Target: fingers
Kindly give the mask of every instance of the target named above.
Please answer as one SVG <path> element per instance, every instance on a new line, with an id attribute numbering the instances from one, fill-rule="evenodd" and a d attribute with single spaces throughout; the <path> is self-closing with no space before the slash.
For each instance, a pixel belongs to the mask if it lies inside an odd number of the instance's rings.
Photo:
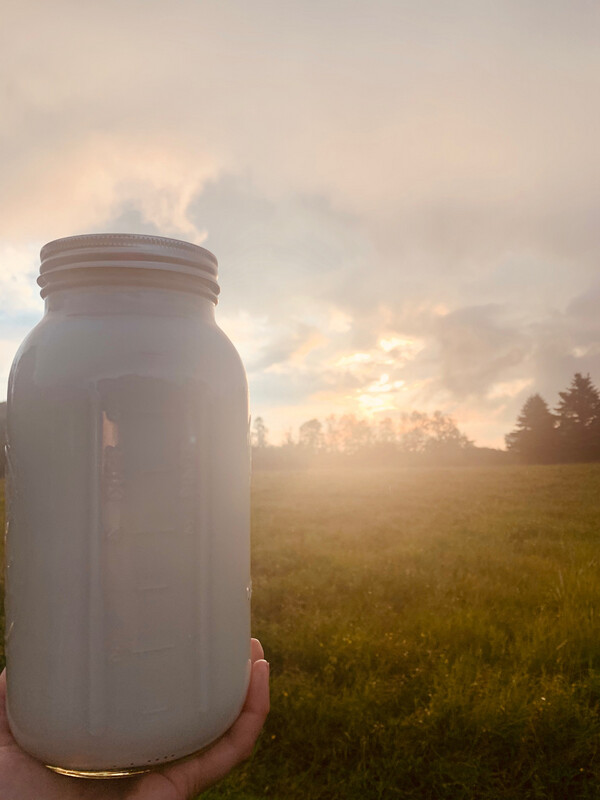
<path id="1" fill-rule="evenodd" d="M 270 709 L 269 679 L 270 669 L 269 663 L 262 658 L 253 663 L 251 678 L 244 705 L 240 716 L 234 725 L 230 730 L 228 735 L 231 735 L 238 725 L 244 714 L 249 714 L 260 720 L 261 725 L 256 732 L 255 740 L 256 739 Z"/>
<path id="2" fill-rule="evenodd" d="M 210 749 L 196 758 L 164 769 L 162 773 L 177 786 L 184 787 L 186 797 L 191 797 L 205 789 L 228 774 L 233 767 L 250 756 L 269 711 L 269 663 L 261 658 L 253 662 L 250 682 L 245 702 L 239 717 L 226 734 Z"/>
<path id="3" fill-rule="evenodd" d="M 264 659 L 264 652 L 261 644 L 259 640 L 255 638 L 251 638 L 251 659 L 252 663 L 260 659 Z"/>
<path id="4" fill-rule="evenodd" d="M 14 741 L 8 725 L 5 707 L 6 697 L 6 669 L 0 675 L 0 746 L 10 744 Z"/>

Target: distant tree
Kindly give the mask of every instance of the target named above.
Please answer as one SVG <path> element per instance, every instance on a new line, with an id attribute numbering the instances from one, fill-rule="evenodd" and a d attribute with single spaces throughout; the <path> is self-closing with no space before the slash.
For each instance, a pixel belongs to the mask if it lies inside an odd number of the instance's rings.
<path id="1" fill-rule="evenodd" d="M 507 450 L 516 455 L 519 460 L 525 463 L 550 463 L 557 460 L 558 452 L 558 442 L 554 416 L 550 411 L 547 404 L 539 394 L 534 394 L 527 399 L 517 419 L 516 429 L 506 435 L 505 439 Z"/>
<path id="2" fill-rule="evenodd" d="M 438 410 L 431 415 L 417 411 L 403 414 L 399 424 L 401 449 L 408 456 L 417 456 L 421 459 L 436 461 L 454 461 L 461 458 L 465 450 L 473 445 L 466 435 L 461 432 L 452 418 Z"/>
<path id="3" fill-rule="evenodd" d="M 292 432 L 291 428 L 287 428 L 284 434 L 284 438 L 282 446 L 288 450 L 292 450 L 296 445 L 294 441 Z"/>
<path id="4" fill-rule="evenodd" d="M 268 441 L 268 430 L 265 425 L 262 417 L 258 416 L 254 421 L 251 437 L 252 446 L 261 449 L 267 447 Z"/>
<path id="5" fill-rule="evenodd" d="M 344 453 L 353 454 L 369 447 L 373 441 L 373 433 L 367 420 L 358 418 L 353 414 L 346 414 L 341 417 L 339 421 L 339 425 L 341 441 L 341 446 Z"/>
<path id="6" fill-rule="evenodd" d="M 399 425 L 400 435 L 400 446 L 403 452 L 412 455 L 423 454 L 427 446 L 429 421 L 427 414 L 413 410 L 410 414 L 406 412 L 402 414 Z"/>
<path id="7" fill-rule="evenodd" d="M 341 442 L 342 436 L 338 419 L 335 414 L 331 414 L 325 418 L 325 428 L 323 436 L 325 449 L 330 453 L 339 453 L 343 447 Z"/>
<path id="8" fill-rule="evenodd" d="M 299 429 L 299 445 L 312 453 L 319 452 L 323 447 L 322 423 L 318 419 L 314 418 L 303 423 Z"/>
<path id="9" fill-rule="evenodd" d="M 432 455 L 450 457 L 459 453 L 473 446 L 473 443 L 465 434 L 461 433 L 453 419 L 439 411 L 435 411 L 433 415 L 429 418 L 427 429 L 429 435 L 424 449 Z"/>
<path id="10" fill-rule="evenodd" d="M 376 427 L 375 435 L 375 439 L 378 444 L 391 445 L 395 443 L 396 439 L 396 433 L 393 421 L 390 417 L 388 417 L 379 420 Z"/>
<path id="11" fill-rule="evenodd" d="M 559 393 L 561 399 L 556 409 L 556 415 L 558 422 L 558 431 L 561 459 L 567 461 L 588 461 L 600 459 L 600 396 L 589 375 L 584 377 L 581 373 L 576 373 L 568 390 Z"/>

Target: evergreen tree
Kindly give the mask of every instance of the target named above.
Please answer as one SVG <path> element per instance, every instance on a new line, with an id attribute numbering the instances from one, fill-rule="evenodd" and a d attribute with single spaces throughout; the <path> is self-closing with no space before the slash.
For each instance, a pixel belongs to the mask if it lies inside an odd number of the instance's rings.
<path id="1" fill-rule="evenodd" d="M 556 461 L 558 456 L 558 442 L 554 416 L 549 409 L 547 404 L 539 394 L 534 394 L 527 399 L 517 420 L 516 429 L 505 437 L 507 449 L 518 457 L 523 463 L 550 463 Z"/>
<path id="2" fill-rule="evenodd" d="M 592 382 L 589 374 L 585 377 L 580 373 L 576 373 L 568 390 L 559 393 L 561 399 L 556 409 L 561 459 L 567 461 L 591 461 L 600 459 L 600 394 Z"/>

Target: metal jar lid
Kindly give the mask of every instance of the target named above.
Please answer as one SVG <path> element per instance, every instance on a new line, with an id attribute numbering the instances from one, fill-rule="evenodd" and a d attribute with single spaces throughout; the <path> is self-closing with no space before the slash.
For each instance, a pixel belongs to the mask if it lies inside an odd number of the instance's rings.
<path id="1" fill-rule="evenodd" d="M 72 236 L 51 241 L 41 249 L 40 275 L 37 280 L 43 297 L 55 290 L 77 286 L 108 285 L 147 286 L 195 292 L 204 295 L 216 303 L 219 292 L 217 277 L 217 259 L 211 252 L 202 247 L 184 241 L 162 237 L 133 234 L 113 234 L 108 233 Z"/>

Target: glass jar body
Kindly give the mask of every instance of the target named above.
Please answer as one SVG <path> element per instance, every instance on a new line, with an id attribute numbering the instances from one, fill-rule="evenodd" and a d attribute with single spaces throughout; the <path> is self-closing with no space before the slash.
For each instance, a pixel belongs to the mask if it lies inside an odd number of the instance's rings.
<path id="1" fill-rule="evenodd" d="M 209 299 L 169 289 L 98 286 L 53 292 L 46 299 L 46 314 L 18 351 L 9 380 L 7 440 L 8 496 L 6 552 L 7 709 L 11 728 L 19 744 L 46 764 L 79 774 L 120 774 L 186 756 L 215 740 L 231 725 L 242 707 L 249 676 L 249 467 L 247 383 L 238 353 L 214 322 L 214 306 Z"/>

